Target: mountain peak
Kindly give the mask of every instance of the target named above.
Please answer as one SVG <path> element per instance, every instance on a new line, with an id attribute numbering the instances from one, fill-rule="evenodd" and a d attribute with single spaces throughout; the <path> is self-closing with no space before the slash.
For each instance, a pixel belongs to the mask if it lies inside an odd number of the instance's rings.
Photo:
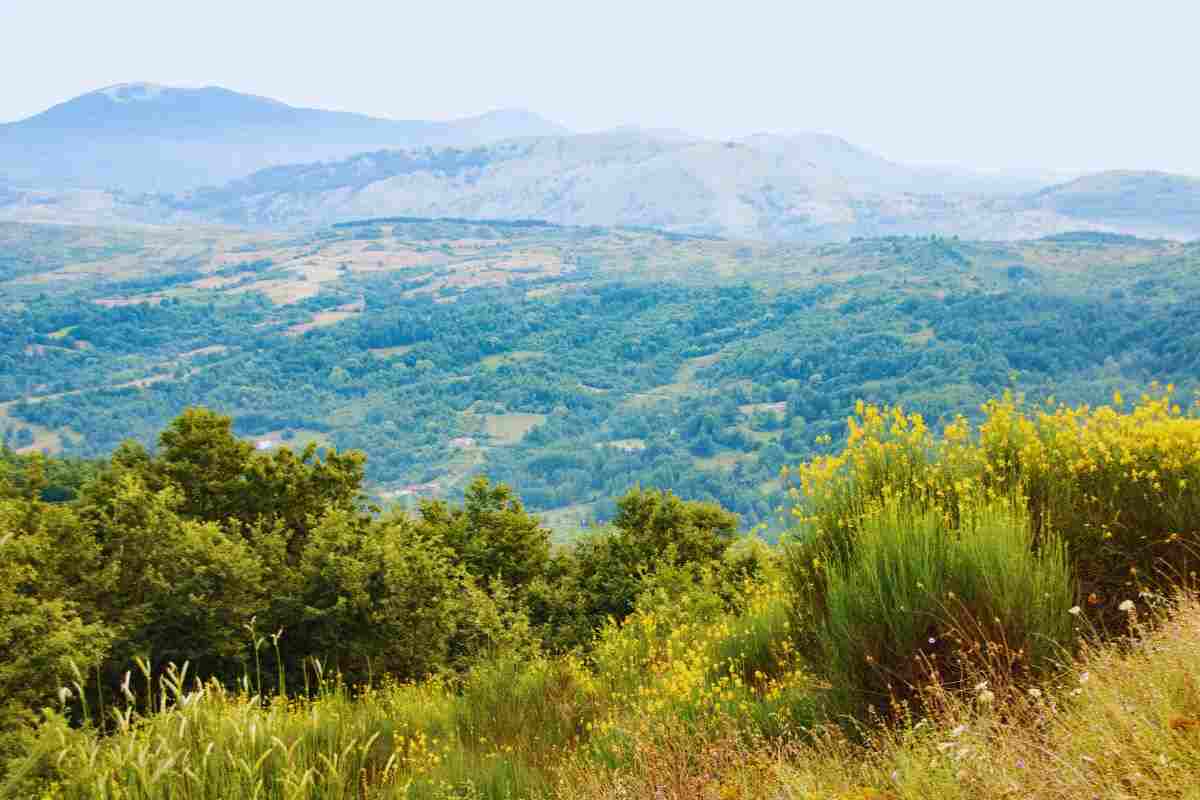
<path id="1" fill-rule="evenodd" d="M 530 110 L 521 108 L 500 108 L 460 120 L 456 124 L 463 130 L 470 129 L 477 140 L 469 143 L 478 144 L 510 138 L 521 138 L 533 136 L 560 136 L 572 133 L 568 129 Z"/>
<path id="2" fill-rule="evenodd" d="M 360 114 L 296 107 L 271 99 L 215 86 L 188 88 L 137 81 L 110 85 L 70 99 L 25 120 L 0 125 L 0 173 L 19 183 L 57 187 L 118 188 L 134 191 L 167 192 L 226 182 L 270 166 L 345 158 L 359 152 L 430 147 L 472 147 L 504 139 L 562 135 L 570 132 L 524 109 L 502 109 L 467 119 L 439 121 L 381 119 Z"/>
<path id="3" fill-rule="evenodd" d="M 103 95 L 116 102 L 132 102 L 154 100 L 165 91 L 171 88 L 164 85 L 147 82 L 128 82 L 115 84 L 98 90 L 93 94 Z"/>

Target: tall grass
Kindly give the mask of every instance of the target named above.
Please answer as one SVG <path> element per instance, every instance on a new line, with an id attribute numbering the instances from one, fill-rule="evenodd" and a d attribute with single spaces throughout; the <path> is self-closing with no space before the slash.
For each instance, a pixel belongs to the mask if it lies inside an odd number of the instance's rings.
<path id="1" fill-rule="evenodd" d="M 935 672 L 954 683 L 984 667 L 1007 674 L 1043 669 L 1065 654 L 1072 638 L 1071 615 L 1074 587 L 1064 548 L 1058 538 L 1047 534 L 1035 551 L 1032 532 L 1023 507 L 1007 501 L 964 506 L 953 526 L 949 515 L 893 497 L 860 520 L 852 556 L 837 559 L 835 552 L 820 577 L 817 599 L 824 608 L 814 636 L 822 655 L 816 662 L 832 684 L 840 707 L 851 712 L 869 704 L 884 709 L 892 700 L 910 695 Z"/>
<path id="2" fill-rule="evenodd" d="M 793 798 L 800 800 L 989 800 L 1060 800 L 1080 798 L 1107 800 L 1200 800 L 1200 686 L 1195 675 L 1200 659 L 1200 603 L 1186 598 L 1153 633 L 1127 612 L 1126 635 L 1118 645 L 1087 649 L 1066 671 L 1048 683 L 1000 691 L 991 703 L 980 703 L 977 696 L 936 688 L 930 716 L 887 727 L 868 728 L 864 739 L 851 738 L 838 725 L 815 728 L 807 736 L 760 742 L 720 732 L 703 737 L 663 725 L 656 737 L 640 740 L 627 767 L 600 771 L 592 764 L 578 763 L 560 780 L 559 797 L 616 800 L 623 798 L 720 798 L 726 800 Z"/>
<path id="3" fill-rule="evenodd" d="M 780 734 L 807 694 L 808 680 L 794 670 L 782 587 L 778 582 L 750 585 L 732 610 L 701 584 L 690 598 L 648 592 L 633 619 L 601 632 L 590 664 L 576 656 L 500 653 L 458 677 L 403 684 L 388 681 L 352 690 L 310 669 L 312 697 L 261 696 L 251 676 L 235 691 L 214 683 L 188 683 L 177 669 L 155 678 L 147 666 L 140 686 L 130 687 L 137 702 L 118 707 L 111 735 L 100 735 L 93 726 L 73 727 L 57 714 L 43 728 L 31 755 L 0 785 L 0 796 L 63 798 L 311 798 L 513 798 L 554 796 L 571 765 L 582 759 L 602 770 L 627 765 L 638 745 L 657 726 L 682 724 L 698 736 L 730 728 L 749 738 Z M 706 620 L 689 616 L 703 607 L 711 612 Z"/>
<path id="4" fill-rule="evenodd" d="M 1200 554 L 1200 403 L 1183 409 L 1169 385 L 1154 396 L 1144 396 L 1130 408 L 1118 394 L 1111 405 L 1099 407 L 1026 407 L 1011 396 L 985 404 L 982 423 L 974 427 L 961 417 L 936 436 L 918 414 L 861 404 L 851 421 L 848 445 L 840 453 L 816 459 L 795 471 L 794 513 L 822 541 L 821 547 L 842 552 L 852 547 L 858 519 L 889 494 L 902 494 L 925 506 L 940 509 L 954 518 L 964 499 L 980 495 L 1025 497 L 1035 530 L 1054 530 L 1067 543 L 1083 596 L 1108 612 L 1110 620 L 1120 620 L 1115 607 L 1131 593 L 1174 585 L 1193 576 Z"/>

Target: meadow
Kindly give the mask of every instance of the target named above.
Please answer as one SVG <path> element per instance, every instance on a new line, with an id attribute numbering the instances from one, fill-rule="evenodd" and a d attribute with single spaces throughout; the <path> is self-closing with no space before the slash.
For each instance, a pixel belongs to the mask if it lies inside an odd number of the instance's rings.
<path id="1" fill-rule="evenodd" d="M 302 459 L 242 451 L 217 418 L 196 412 L 164 431 L 159 457 L 119 453 L 60 507 L 32 496 L 65 473 L 12 455 L 0 522 L 11 580 L 0 594 L 0 642 L 11 655 L 0 668 L 0 688 L 23 691 L 24 714 L 6 704 L 3 796 L 49 798 L 929 798 L 1200 798 L 1200 605 L 1192 594 L 1200 534 L 1200 408 L 1164 386 L 1131 402 L 1118 395 L 1099 407 L 1029 404 L 1009 395 L 987 403 L 976 424 L 962 417 L 939 430 L 900 408 L 859 405 L 845 446 L 787 472 L 794 528 L 778 547 L 740 537 L 727 511 L 648 490 L 623 497 L 613 527 L 557 549 L 506 488 L 477 483 L 460 508 L 439 502 L 373 522 L 345 506 L 317 513 L 311 490 L 342 477 L 353 487 L 355 462 Z M 181 526 L 180 541 L 206 557 L 190 570 L 150 564 L 166 600 L 145 599 L 136 618 L 89 608 L 45 546 L 85 518 L 103 553 L 121 515 L 131 529 L 134 503 L 160 503 L 146 531 Z M 314 512 L 304 521 L 230 499 L 254 475 L 278 474 L 286 462 Z M 38 608 L 79 645 L 29 653 Z M 235 579 L 256 563 L 273 596 L 293 592 L 298 602 L 259 597 Z M 220 579 L 207 597 L 195 570 Z M 234 557 L 242 536 L 258 561 Z M 220 650 L 186 663 L 179 655 Z M 211 472 L 224 459 L 227 481 Z"/>

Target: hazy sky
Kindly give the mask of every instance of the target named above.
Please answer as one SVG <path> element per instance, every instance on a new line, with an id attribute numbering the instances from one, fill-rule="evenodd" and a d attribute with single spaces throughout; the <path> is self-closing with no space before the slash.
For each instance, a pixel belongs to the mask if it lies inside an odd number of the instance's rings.
<path id="1" fill-rule="evenodd" d="M 403 118 L 451 119 L 501 107 L 526 107 L 580 131 L 625 124 L 680 128 L 703 135 L 726 137 L 762 131 L 829 131 L 898 161 L 956 163 L 980 167 L 1149 168 L 1200 173 L 1200 4 L 1194 0 L 1020 0 L 759 2 L 755 0 L 599 2 L 348 0 L 209 0 L 191 3 L 132 0 L 0 0 L 0 121 L 19 119 L 81 93 L 113 83 L 142 80 L 177 85 L 219 85 L 303 105 Z"/>

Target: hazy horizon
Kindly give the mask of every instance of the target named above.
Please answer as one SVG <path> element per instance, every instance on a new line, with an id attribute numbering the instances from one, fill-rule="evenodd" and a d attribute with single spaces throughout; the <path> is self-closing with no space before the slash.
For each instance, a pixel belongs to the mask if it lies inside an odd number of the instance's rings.
<path id="1" fill-rule="evenodd" d="M 997 8 L 966 8 L 950 2 L 850 3 L 834 8 L 780 8 L 761 2 L 742 3 L 733 15 L 675 2 L 654 4 L 610 3 L 595 13 L 537 1 L 491 6 L 448 2 L 435 7 L 379 8 L 345 1 L 332 16 L 327 5 L 310 2 L 243 4 L 215 0 L 204 8 L 177 8 L 131 0 L 84 8 L 56 1 L 0 9 L 0 69 L 12 77 L 0 99 L 0 123 L 21 120 L 71 98 L 112 84 L 143 81 L 174 86 L 215 85 L 300 106 L 349 111 L 396 119 L 454 119 L 502 108 L 525 108 L 580 133 L 626 126 L 680 129 L 705 138 L 735 138 L 759 132 L 825 132 L 902 163 L 954 165 L 984 170 L 1050 170 L 1066 174 L 1109 169 L 1149 169 L 1200 175 L 1199 110 L 1184 100 L 1189 92 L 1190 32 L 1200 20 L 1200 10 L 1163 2 L 1038 4 L 1022 0 Z"/>

